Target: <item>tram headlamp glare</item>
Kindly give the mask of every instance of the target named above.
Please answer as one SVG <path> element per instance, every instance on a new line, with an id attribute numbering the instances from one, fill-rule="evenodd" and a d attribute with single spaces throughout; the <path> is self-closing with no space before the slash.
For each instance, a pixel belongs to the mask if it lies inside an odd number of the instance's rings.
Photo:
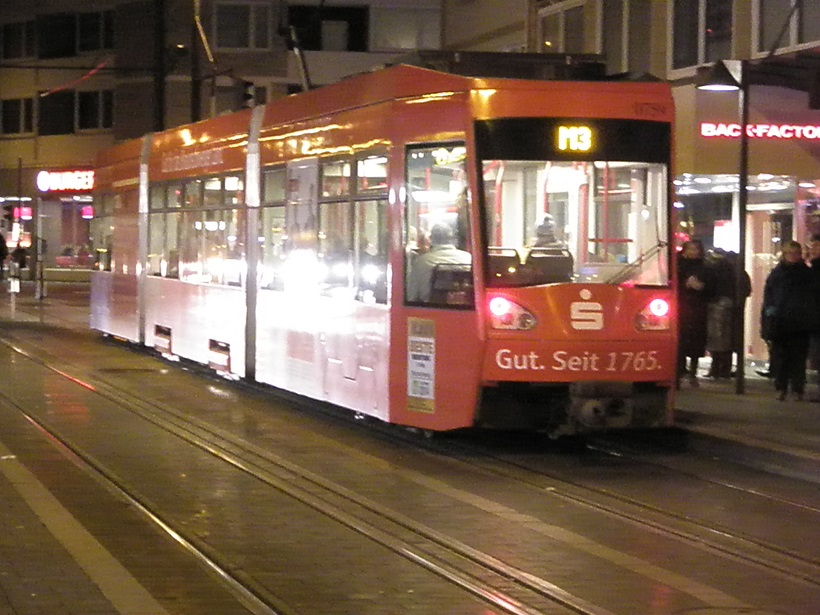
<path id="1" fill-rule="evenodd" d="M 635 328 L 639 331 L 664 331 L 670 329 L 670 306 L 668 300 L 661 298 L 655 298 L 643 309 L 635 316 Z"/>
<path id="2" fill-rule="evenodd" d="M 493 329 L 511 330 L 529 330 L 535 327 L 537 323 L 535 316 L 530 312 L 521 306 L 503 297 L 493 297 L 488 304 L 490 319 L 490 324 Z"/>

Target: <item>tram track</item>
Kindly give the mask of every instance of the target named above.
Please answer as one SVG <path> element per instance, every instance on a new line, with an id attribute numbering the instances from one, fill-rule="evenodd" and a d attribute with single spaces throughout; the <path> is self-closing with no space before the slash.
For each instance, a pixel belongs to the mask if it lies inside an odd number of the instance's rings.
<path id="1" fill-rule="evenodd" d="M 85 386 L 229 464 L 331 518 L 359 534 L 472 594 L 504 613 L 572 613 L 605 615 L 609 612 L 567 592 L 547 581 L 451 538 L 292 463 L 255 446 L 236 435 L 165 404 L 136 396 L 101 375 L 117 373 L 104 367 L 93 374 L 81 373 L 54 357 L 42 359 L 18 346 L 16 351 L 81 386 Z M 820 585 L 820 562 L 728 528 L 707 524 L 672 510 L 666 510 L 609 490 L 592 487 L 499 455 L 460 439 L 446 438 L 443 443 L 403 431 L 393 426 L 380 426 L 369 431 L 389 440 L 398 438 L 486 474 L 490 474 L 536 492 L 541 497 L 557 498 L 695 547 L 782 576 L 816 586 Z M 722 485 L 750 496 L 767 497 L 733 485 Z M 599 445 L 595 453 L 623 457 L 623 451 L 606 451 Z M 779 504 L 802 506 L 780 497 Z M 638 455 L 633 460 L 648 463 Z M 803 506 L 813 513 L 818 510 Z"/>
<path id="2" fill-rule="evenodd" d="M 797 578 L 816 586 L 820 586 L 820 558 L 812 558 L 738 531 L 725 525 L 711 525 L 693 517 L 646 503 L 626 495 L 580 483 L 523 463 L 514 462 L 489 452 L 485 448 L 448 442 L 446 450 L 452 455 L 456 449 L 461 449 L 460 461 L 467 465 L 534 489 L 538 492 L 598 511 L 611 517 L 652 529 L 657 532 L 753 565 L 768 572 L 776 572 L 789 579 Z M 820 517 L 820 508 L 709 478 L 672 468 L 667 465 L 655 464 L 667 470 L 741 493 L 746 496 L 773 501 L 785 506 L 803 510 Z M 597 442 L 588 446 L 602 455 L 623 458 L 630 454 L 625 449 Z M 631 453 L 631 460 L 647 466 L 653 465 L 637 454 Z"/>
<path id="3" fill-rule="evenodd" d="M 6 342 L 15 352 L 72 383 L 133 413 L 267 485 L 332 519 L 471 594 L 501 612 L 517 615 L 613 615 L 609 610 L 590 603 L 533 574 L 517 568 L 411 519 L 242 440 L 234 435 L 152 400 L 141 399 L 98 377 L 77 373 L 71 366 L 37 357 L 23 347 Z M 88 453 L 67 439 L 45 418 L 32 415 L 18 407 L 28 420 L 62 447 L 79 463 L 113 488 L 225 582 L 252 613 L 262 615 L 286 615 L 289 611 L 274 594 L 245 575 L 236 572 L 230 562 L 225 562 L 198 538 L 189 536 L 129 486 L 128 480 L 114 474 Z"/>

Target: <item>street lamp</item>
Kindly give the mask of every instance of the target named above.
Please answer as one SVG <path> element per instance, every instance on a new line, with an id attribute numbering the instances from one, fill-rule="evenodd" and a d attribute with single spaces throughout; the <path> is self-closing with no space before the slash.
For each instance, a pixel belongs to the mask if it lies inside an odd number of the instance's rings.
<path id="1" fill-rule="evenodd" d="M 737 91 L 740 124 L 739 183 L 738 206 L 738 257 L 736 265 L 735 296 L 736 313 L 739 319 L 739 334 L 736 339 L 737 365 L 736 371 L 735 392 L 739 394 L 745 393 L 745 295 L 744 291 L 745 271 L 748 160 L 748 129 L 749 109 L 748 97 L 749 91 L 748 60 L 722 60 L 715 63 L 711 70 L 698 75 L 697 89 L 709 91 Z"/>

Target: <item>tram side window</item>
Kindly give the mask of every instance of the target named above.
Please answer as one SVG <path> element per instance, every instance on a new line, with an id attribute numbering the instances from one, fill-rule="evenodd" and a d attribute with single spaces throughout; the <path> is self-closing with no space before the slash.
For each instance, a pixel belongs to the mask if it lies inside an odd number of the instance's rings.
<path id="1" fill-rule="evenodd" d="M 158 276 L 162 276 L 162 264 L 164 252 L 165 240 L 165 213 L 149 213 L 149 234 L 147 264 L 146 271 L 147 275 Z"/>
<path id="2" fill-rule="evenodd" d="M 340 160 L 323 163 L 321 169 L 322 174 L 321 181 L 321 197 L 325 198 L 342 197 L 350 194 L 351 190 L 351 165 L 349 160 Z"/>
<path id="3" fill-rule="evenodd" d="M 335 295 L 353 287 L 354 273 L 354 239 L 351 202 L 347 201 L 341 202 L 321 203 L 319 207 L 319 244 L 320 286 L 323 292 Z"/>
<path id="4" fill-rule="evenodd" d="M 188 282 L 237 286 L 242 286 L 244 282 L 246 252 L 244 240 L 244 179 L 240 175 L 196 179 L 186 183 L 183 192 L 183 211 L 170 211 L 151 220 L 152 228 L 150 236 L 152 254 L 160 249 L 160 242 L 163 242 L 162 257 L 159 262 L 160 275 L 175 277 Z"/>
<path id="5" fill-rule="evenodd" d="M 114 225 L 113 210 L 113 194 L 104 194 L 99 197 L 95 212 L 95 217 L 90 221 L 89 236 L 94 255 L 94 268 L 100 271 L 111 271 L 111 262 L 110 255 Z"/>
<path id="6" fill-rule="evenodd" d="M 284 204 L 277 206 L 261 208 L 259 240 L 260 244 L 260 265 L 258 273 L 259 287 L 277 290 L 284 290 L 283 269 L 285 254 L 285 209 Z"/>
<path id="7" fill-rule="evenodd" d="M 284 290 L 283 269 L 285 257 L 286 223 L 285 205 L 287 181 L 287 172 L 286 167 L 263 169 L 261 198 L 262 206 L 259 219 L 259 230 L 258 234 L 260 247 L 259 258 L 258 281 L 259 287 L 277 290 Z"/>
<path id="8" fill-rule="evenodd" d="M 387 303 L 387 293 L 388 239 L 386 219 L 387 200 L 369 200 L 355 203 L 355 228 L 357 240 L 357 252 L 355 262 L 354 276 L 356 283 L 356 298 L 366 303 Z"/>
<path id="9" fill-rule="evenodd" d="M 181 216 L 181 212 L 176 211 L 164 213 L 165 227 L 163 255 L 162 264 L 162 276 L 170 278 L 179 278 L 179 231 Z"/>
<path id="10" fill-rule="evenodd" d="M 184 281 L 197 282 L 203 282 L 202 263 L 199 256 L 203 230 L 202 211 L 183 211 L 180 239 L 180 248 L 179 279 Z"/>
<path id="11" fill-rule="evenodd" d="M 470 196 L 467 189 L 465 164 L 466 150 L 462 143 L 407 148 L 406 173 L 407 197 L 404 228 L 405 246 L 405 298 L 408 303 L 446 307 L 470 307 L 474 306 L 472 263 L 472 249 L 469 230 L 469 210 Z"/>

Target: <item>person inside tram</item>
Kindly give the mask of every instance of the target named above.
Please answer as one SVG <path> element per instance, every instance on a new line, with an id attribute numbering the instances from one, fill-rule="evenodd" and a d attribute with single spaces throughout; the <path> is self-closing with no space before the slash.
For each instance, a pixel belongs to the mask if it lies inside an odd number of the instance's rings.
<path id="1" fill-rule="evenodd" d="M 413 302 L 430 302 L 435 270 L 438 265 L 452 265 L 471 264 L 472 257 L 469 252 L 456 247 L 453 229 L 447 224 L 435 224 L 430 231 L 430 247 L 428 251 L 417 255 L 413 261 L 409 272 L 407 284 L 407 300 Z"/>
<path id="2" fill-rule="evenodd" d="M 564 248 L 563 244 L 558 239 L 555 234 L 555 222 L 553 216 L 547 212 L 540 224 L 536 227 L 535 238 L 532 248 Z"/>
<path id="3" fill-rule="evenodd" d="M 570 252 L 566 249 L 566 245 L 558 239 L 555 233 L 555 222 L 552 214 L 546 213 L 535 231 L 535 237 L 532 243 L 532 249 L 527 258 L 527 264 L 540 278 L 541 283 L 567 282 L 573 280 L 574 260 Z"/>

